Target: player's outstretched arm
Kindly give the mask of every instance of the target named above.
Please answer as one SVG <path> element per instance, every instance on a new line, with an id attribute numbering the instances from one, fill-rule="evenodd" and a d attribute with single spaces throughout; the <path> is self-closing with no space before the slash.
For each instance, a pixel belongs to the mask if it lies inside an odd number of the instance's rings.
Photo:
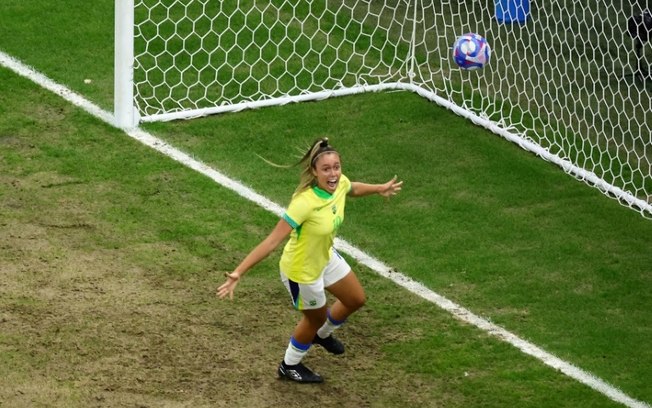
<path id="1" fill-rule="evenodd" d="M 360 197 L 373 194 L 377 194 L 388 198 L 401 192 L 403 181 L 397 182 L 397 176 L 395 176 L 390 180 L 383 184 L 370 184 L 359 182 L 351 182 L 351 189 L 349 192 L 349 196 L 354 197 Z"/>
<path id="2" fill-rule="evenodd" d="M 224 274 L 227 279 L 222 285 L 218 287 L 216 293 L 219 298 L 223 298 L 227 296 L 233 299 L 234 290 L 240 279 L 246 272 L 268 256 L 272 252 L 276 249 L 291 232 L 292 228 L 285 219 L 281 219 L 269 235 L 250 252 L 240 264 L 235 268 L 233 272 Z"/>

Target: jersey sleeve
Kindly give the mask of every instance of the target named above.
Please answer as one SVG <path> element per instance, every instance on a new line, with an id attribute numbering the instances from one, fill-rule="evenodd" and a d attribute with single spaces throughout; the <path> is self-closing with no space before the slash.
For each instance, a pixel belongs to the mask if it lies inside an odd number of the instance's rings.
<path id="1" fill-rule="evenodd" d="M 307 200 L 299 194 L 293 198 L 284 214 L 283 213 L 282 218 L 294 229 L 295 229 L 305 222 L 312 210 L 308 204 Z"/>
<path id="2" fill-rule="evenodd" d="M 340 178 L 340 183 L 343 183 L 344 190 L 346 193 L 346 194 L 350 193 L 350 192 L 352 188 L 352 184 L 348 177 L 342 174 Z"/>

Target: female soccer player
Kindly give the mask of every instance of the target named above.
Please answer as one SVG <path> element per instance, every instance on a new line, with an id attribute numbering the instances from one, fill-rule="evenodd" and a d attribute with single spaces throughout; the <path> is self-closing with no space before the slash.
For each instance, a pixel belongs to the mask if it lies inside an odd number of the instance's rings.
<path id="1" fill-rule="evenodd" d="M 221 298 L 228 296 L 232 299 L 234 290 L 242 276 L 271 253 L 290 235 L 279 262 L 281 279 L 289 292 L 294 308 L 302 312 L 302 317 L 295 328 L 278 371 L 279 377 L 303 383 L 323 382 L 323 378 L 300 363 L 314 342 L 334 354 L 343 354 L 344 345 L 332 335 L 333 331 L 344 323 L 350 315 L 364 305 L 366 300 L 363 288 L 348 264 L 333 247 L 334 237 L 343 221 L 346 196 L 356 197 L 378 194 L 384 197 L 395 195 L 401 190 L 402 182 L 396 182 L 396 176 L 384 184 L 369 184 L 351 181 L 342 173 L 339 153 L 329 144 L 327 137 L 314 142 L 298 164 L 303 167 L 300 182 L 285 213 L 268 236 L 251 251 L 232 273 L 226 273 L 227 281 L 217 288 L 217 295 Z M 337 298 L 329 309 L 326 304 L 326 289 Z"/>

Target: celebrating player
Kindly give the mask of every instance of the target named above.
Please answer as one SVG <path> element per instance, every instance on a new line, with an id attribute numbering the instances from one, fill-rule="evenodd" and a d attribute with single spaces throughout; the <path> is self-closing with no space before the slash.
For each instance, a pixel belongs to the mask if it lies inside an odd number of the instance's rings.
<path id="1" fill-rule="evenodd" d="M 360 182 L 352 182 L 342 173 L 339 153 L 330 145 L 327 137 L 316 140 L 298 163 L 302 166 L 301 180 L 286 211 L 268 236 L 254 248 L 232 272 L 226 274 L 227 281 L 217 288 L 217 296 L 233 298 L 234 290 L 243 275 L 270 254 L 290 235 L 279 262 L 281 279 L 290 294 L 294 308 L 302 312 L 302 317 L 295 328 L 277 372 L 280 377 L 299 382 L 308 383 L 322 382 L 323 378 L 300 363 L 314 342 L 334 354 L 344 354 L 344 345 L 332 335 L 333 331 L 342 325 L 350 315 L 364 305 L 366 298 L 362 286 L 346 261 L 333 247 L 334 239 L 338 229 L 343 222 L 346 196 L 357 197 L 377 194 L 387 198 L 396 195 L 401 189 L 403 181 L 397 182 L 396 176 L 384 184 L 368 184 Z M 329 291 L 337 299 L 328 309 L 325 290 Z"/>

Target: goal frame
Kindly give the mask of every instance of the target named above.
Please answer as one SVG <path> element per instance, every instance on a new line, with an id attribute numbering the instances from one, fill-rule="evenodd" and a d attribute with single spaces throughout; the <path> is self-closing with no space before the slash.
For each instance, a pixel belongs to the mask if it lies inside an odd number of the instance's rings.
<path id="1" fill-rule="evenodd" d="M 300 102 L 319 100 L 335 97 L 382 91 L 401 90 L 413 92 L 516 144 L 525 150 L 559 166 L 567 173 L 597 188 L 608 196 L 614 197 L 631 208 L 640 211 L 645 218 L 652 218 L 652 205 L 628 192 L 604 180 L 593 172 L 580 167 L 535 143 L 524 135 L 514 132 L 487 118 L 479 115 L 457 104 L 413 83 L 415 60 L 413 52 L 415 39 L 412 35 L 408 60 L 408 82 L 394 82 L 375 85 L 358 85 L 339 89 L 308 93 L 292 96 L 276 97 L 258 101 L 248 101 L 220 106 L 177 112 L 152 115 L 141 118 L 135 105 L 134 98 L 134 0 L 115 0 L 115 49 L 114 72 L 114 114 L 115 126 L 125 129 L 134 128 L 144 122 L 166 121 L 191 118 L 236 111 Z M 416 22 L 417 7 L 414 1 L 414 21 Z"/>

